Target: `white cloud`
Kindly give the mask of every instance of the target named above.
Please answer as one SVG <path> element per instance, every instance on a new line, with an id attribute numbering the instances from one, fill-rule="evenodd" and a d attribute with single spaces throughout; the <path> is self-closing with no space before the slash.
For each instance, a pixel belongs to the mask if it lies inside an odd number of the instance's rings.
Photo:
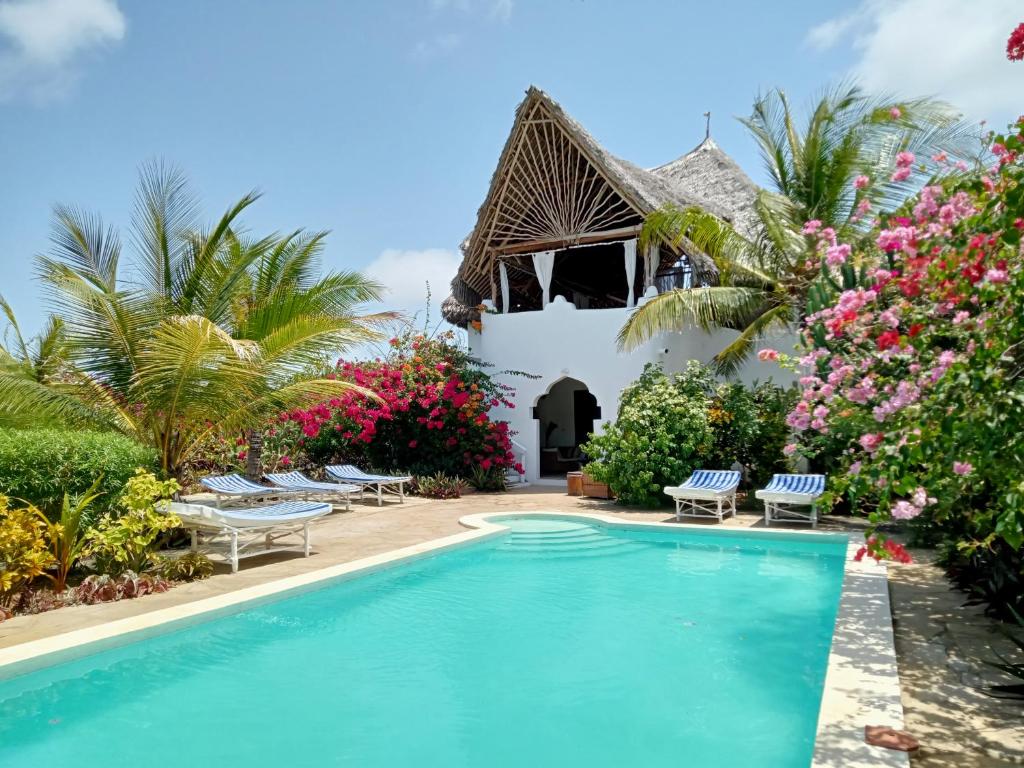
<path id="1" fill-rule="evenodd" d="M 412 54 L 414 58 L 423 59 L 429 59 L 439 55 L 447 53 L 458 47 L 461 43 L 461 37 L 455 33 L 443 33 L 430 38 L 418 41 L 414 46 L 412 50 Z"/>
<path id="2" fill-rule="evenodd" d="M 43 101 L 62 96 L 78 78 L 78 61 L 86 53 L 124 39 L 126 21 L 115 0 L 6 0 L 0 3 L 0 99 L 9 99 L 24 94 L 36 100 Z"/>
<path id="3" fill-rule="evenodd" d="M 1007 61 L 1005 54 L 1006 39 L 1020 19 L 1021 1 L 1015 0 L 863 0 L 857 9 L 819 24 L 808 32 L 806 42 L 813 48 L 824 50 L 846 45 L 857 54 L 858 59 L 851 72 L 866 89 L 910 96 L 935 95 L 951 102 L 972 119 L 987 119 L 996 124 L 1017 116 L 1021 107 L 1020 96 L 1024 91 L 1024 65 Z"/>
<path id="4" fill-rule="evenodd" d="M 455 275 L 462 257 L 455 251 L 437 248 L 420 250 L 385 250 L 362 270 L 364 274 L 385 286 L 386 290 L 380 306 L 372 309 L 398 311 L 415 320 L 418 327 L 423 327 L 425 319 L 431 329 L 440 321 L 440 305 L 449 294 L 450 284 Z M 430 317 L 426 319 L 427 291 L 428 282 L 431 295 Z"/>

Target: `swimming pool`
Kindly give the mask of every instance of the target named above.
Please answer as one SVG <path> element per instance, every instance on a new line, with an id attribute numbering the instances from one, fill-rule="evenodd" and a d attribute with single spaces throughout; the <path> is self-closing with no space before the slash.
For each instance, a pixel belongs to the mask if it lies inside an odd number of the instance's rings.
<path id="1" fill-rule="evenodd" d="M 805 767 L 811 763 L 818 711 L 844 569 L 845 537 L 765 537 L 684 530 L 622 530 L 579 520 L 531 517 L 500 521 L 510 531 L 492 539 L 0 682 L 0 766 L 29 766 L 61 761 L 83 768 L 145 765 L 350 766 L 691 765 Z"/>

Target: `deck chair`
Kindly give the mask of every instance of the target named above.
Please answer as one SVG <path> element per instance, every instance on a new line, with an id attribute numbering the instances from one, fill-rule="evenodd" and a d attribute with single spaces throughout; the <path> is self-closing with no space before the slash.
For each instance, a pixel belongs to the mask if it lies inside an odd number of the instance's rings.
<path id="1" fill-rule="evenodd" d="M 202 549 L 222 555 L 231 566 L 232 573 L 237 573 L 239 560 L 248 557 L 283 551 L 302 551 L 307 558 L 311 552 L 310 523 L 332 511 L 330 503 L 299 501 L 288 501 L 272 505 L 234 510 L 219 509 L 207 505 L 172 502 L 165 503 L 165 511 L 175 514 L 191 533 L 191 548 L 193 552 L 201 551 L 199 533 L 205 533 Z M 301 535 L 301 543 L 277 544 L 279 540 Z M 219 552 L 224 542 L 227 547 L 227 553 Z"/>
<path id="2" fill-rule="evenodd" d="M 227 499 L 242 500 L 266 497 L 295 495 L 300 492 L 291 489 L 278 487 L 268 487 L 252 482 L 237 473 L 219 476 L 215 475 L 204 477 L 199 480 L 200 484 L 214 493 L 219 507 Z"/>
<path id="3" fill-rule="evenodd" d="M 404 484 L 411 481 L 411 476 L 394 476 L 369 474 L 364 472 L 353 465 L 328 465 L 324 468 L 331 477 L 341 482 L 357 485 L 364 489 L 371 489 L 377 496 L 378 506 L 382 506 L 384 493 L 397 494 L 400 502 L 404 502 Z"/>
<path id="4" fill-rule="evenodd" d="M 335 499 L 344 503 L 346 511 L 351 508 L 351 493 L 362 493 L 362 487 L 352 484 L 321 482 L 312 480 L 302 473 L 297 471 L 284 473 L 268 473 L 264 477 L 276 486 L 301 493 L 307 498 Z"/>
<path id="5" fill-rule="evenodd" d="M 820 474 L 775 474 L 768 486 L 755 492 L 755 496 L 765 503 L 765 524 L 769 526 L 772 521 L 793 521 L 810 523 L 813 528 L 817 526 L 817 501 L 825 489 L 825 476 Z M 798 511 L 796 507 L 810 507 L 809 511 L 804 512 Z"/>
<path id="6" fill-rule="evenodd" d="M 736 516 L 736 493 L 740 480 L 740 472 L 731 470 L 695 470 L 684 483 L 678 486 L 666 486 L 663 491 L 675 501 L 677 521 L 685 517 L 717 518 L 720 523 L 727 512 Z"/>

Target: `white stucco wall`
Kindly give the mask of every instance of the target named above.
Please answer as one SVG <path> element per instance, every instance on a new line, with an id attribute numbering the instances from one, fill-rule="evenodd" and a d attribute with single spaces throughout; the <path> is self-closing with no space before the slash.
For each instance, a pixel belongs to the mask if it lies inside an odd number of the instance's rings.
<path id="1" fill-rule="evenodd" d="M 532 409 L 558 380 L 568 377 L 582 381 L 596 398 L 602 418 L 594 424 L 596 429 L 616 416 L 620 392 L 640 375 L 646 362 L 661 362 L 667 372 L 682 370 L 690 359 L 706 363 L 736 336 L 736 332 L 722 329 L 709 334 L 698 329 L 662 335 L 629 354 L 617 351 L 615 338 L 632 310 L 624 308 L 579 310 L 561 297 L 556 297 L 543 311 L 483 315 L 481 332 L 469 329 L 469 346 L 473 355 L 492 366 L 488 369 L 498 380 L 515 388 L 515 409 L 498 409 L 492 414 L 495 418 L 507 420 L 515 434 L 513 438 L 527 450 L 526 471 L 528 481 L 538 480 L 539 422 L 532 418 Z M 754 358 L 747 363 L 736 378 L 745 383 L 770 379 L 786 384 L 793 379 L 774 363 L 763 363 Z M 793 348 L 793 339 L 778 339 L 762 344 L 784 350 Z M 540 377 L 535 379 L 505 374 L 501 371 L 521 371 Z"/>

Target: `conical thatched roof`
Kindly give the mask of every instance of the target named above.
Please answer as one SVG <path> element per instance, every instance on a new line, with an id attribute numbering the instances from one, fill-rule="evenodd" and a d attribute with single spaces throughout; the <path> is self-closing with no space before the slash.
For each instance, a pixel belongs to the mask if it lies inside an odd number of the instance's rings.
<path id="1" fill-rule="evenodd" d="M 673 186 L 685 190 L 698 200 L 698 205 L 712 212 L 722 211 L 727 219 L 743 234 L 749 236 L 753 234 L 757 219 L 754 204 L 759 189 L 746 174 L 718 145 L 712 138 L 708 137 L 691 151 L 672 161 L 649 171 Z"/>
<path id="2" fill-rule="evenodd" d="M 452 295 L 444 303 L 441 310 L 448 321 L 463 326 L 474 317 L 481 296 L 492 295 L 496 254 L 546 244 L 549 248 L 585 241 L 590 233 L 596 239 L 629 236 L 637 231 L 648 214 L 669 203 L 682 207 L 697 206 L 748 231 L 756 187 L 743 172 L 710 138 L 688 154 L 650 171 L 613 155 L 601 145 L 549 95 L 532 85 L 516 110 L 514 125 L 502 152 L 474 228 L 462 245 L 463 261 L 452 284 Z M 691 257 L 698 275 L 713 275 L 713 264 L 697 255 Z"/>

